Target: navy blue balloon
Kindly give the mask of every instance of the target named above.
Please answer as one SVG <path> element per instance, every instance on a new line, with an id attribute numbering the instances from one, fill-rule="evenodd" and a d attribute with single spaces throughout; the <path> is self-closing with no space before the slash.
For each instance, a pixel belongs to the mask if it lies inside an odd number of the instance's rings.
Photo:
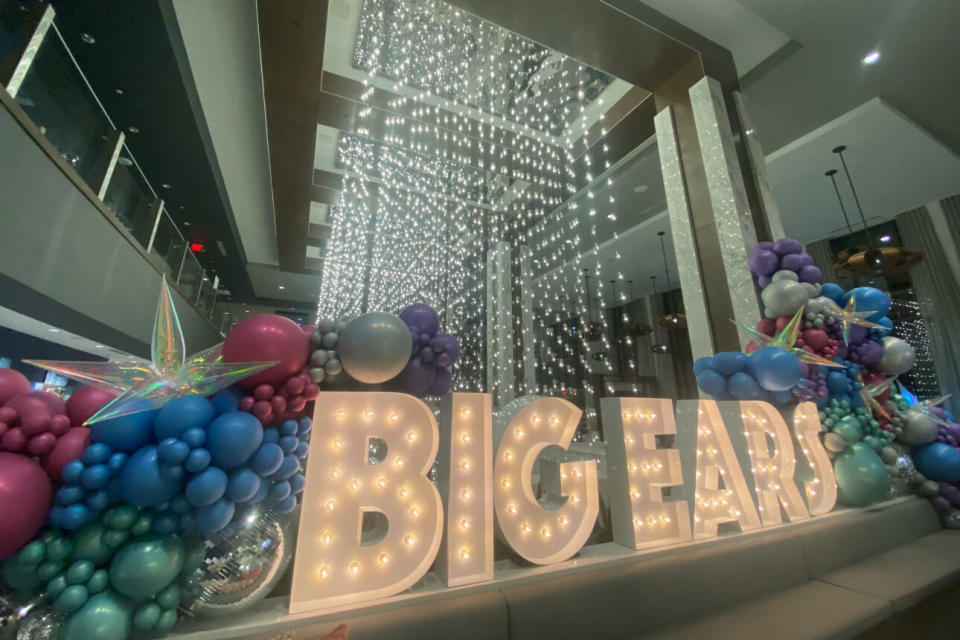
<path id="1" fill-rule="evenodd" d="M 206 448 L 210 452 L 212 463 L 223 469 L 230 469 L 243 465 L 253 456 L 263 441 L 264 431 L 258 419 L 249 413 L 241 412 L 231 412 L 218 417 L 208 426 Z"/>
<path id="2" fill-rule="evenodd" d="M 119 488 L 121 497 L 128 502 L 135 505 L 149 507 L 159 505 L 168 501 L 180 491 L 183 485 L 182 481 L 172 480 L 162 477 L 157 454 L 157 447 L 152 445 L 141 448 L 129 457 L 121 470 Z"/>
<path id="3" fill-rule="evenodd" d="M 187 500 L 195 506 L 201 507 L 213 504 L 224 496 L 228 483 L 228 476 L 224 471 L 216 467 L 209 467 L 188 482 L 184 494 Z"/>
<path id="4" fill-rule="evenodd" d="M 278 444 L 265 442 L 260 447 L 250 462 L 250 467 L 258 474 L 262 476 L 267 476 L 272 474 L 278 470 L 284 459 L 284 452 Z"/>
<path id="5" fill-rule="evenodd" d="M 843 288 L 834 283 L 823 283 L 821 289 L 821 294 L 839 304 L 844 294 Z"/>
<path id="6" fill-rule="evenodd" d="M 871 315 L 865 318 L 869 321 L 875 321 L 885 316 L 890 308 L 890 300 L 888 295 L 882 291 L 873 287 L 857 287 L 851 290 L 844 295 L 839 303 L 841 306 L 845 306 L 852 297 L 855 301 L 855 307 L 857 312 L 871 311 Z"/>
<path id="7" fill-rule="evenodd" d="M 249 468 L 243 468 L 231 474 L 228 484 L 226 493 L 226 497 L 233 502 L 245 502 L 254 497 L 257 493 L 261 483 L 261 479 L 254 471 Z"/>
<path id="8" fill-rule="evenodd" d="M 803 370 L 798 358 L 786 350 L 776 347 L 764 347 L 751 354 L 748 358 L 748 371 L 760 386 L 770 391 L 781 391 L 790 389 L 798 383 L 802 376 Z"/>
<path id="9" fill-rule="evenodd" d="M 143 411 L 108 420 L 95 422 L 89 426 L 90 430 L 91 441 L 108 444 L 114 451 L 131 453 L 150 443 L 154 440 L 153 431 L 153 423 L 158 411 Z"/>
<path id="10" fill-rule="evenodd" d="M 197 527 L 204 533 L 209 535 L 221 529 L 229 523 L 235 512 L 235 504 L 225 499 L 221 499 L 210 505 L 202 507 L 197 510 L 195 518 Z"/>
<path id="11" fill-rule="evenodd" d="M 960 450 L 945 443 L 935 442 L 914 448 L 913 455 L 914 463 L 917 470 L 929 479 L 939 482 L 955 482 L 960 480 Z"/>
<path id="12" fill-rule="evenodd" d="M 760 388 L 756 381 L 748 374 L 743 372 L 735 372 L 727 381 L 727 388 L 730 395 L 739 400 L 746 400 L 755 399 L 759 394 Z"/>
<path id="13" fill-rule="evenodd" d="M 299 471 L 300 467 L 299 460 L 296 456 L 287 454 L 284 458 L 280 467 L 271 477 L 272 479 L 280 481 L 287 479 Z"/>
<path id="14" fill-rule="evenodd" d="M 189 395 L 173 399 L 160 409 L 154 422 L 154 430 L 158 440 L 179 436 L 189 428 L 205 428 L 216 415 L 212 403 L 202 396 Z"/>
<path id="15" fill-rule="evenodd" d="M 695 375 L 698 375 L 706 370 L 710 370 L 714 369 L 714 357 L 701 357 L 696 360 L 693 365 L 693 371 Z"/>
<path id="16" fill-rule="evenodd" d="M 717 353 L 713 358 L 714 364 L 713 368 L 718 372 L 726 376 L 731 376 L 738 372 L 745 372 L 747 368 L 748 356 L 741 352 L 736 351 L 732 352 L 725 352 Z"/>
<path id="17" fill-rule="evenodd" d="M 706 393 L 712 396 L 718 396 L 726 391 L 726 380 L 724 376 L 712 369 L 708 369 L 696 376 L 698 387 Z"/>
<path id="18" fill-rule="evenodd" d="M 245 395 L 240 389 L 233 387 L 229 387 L 214 394 L 210 400 L 211 405 L 217 415 L 220 415 L 238 410 L 239 401 Z"/>

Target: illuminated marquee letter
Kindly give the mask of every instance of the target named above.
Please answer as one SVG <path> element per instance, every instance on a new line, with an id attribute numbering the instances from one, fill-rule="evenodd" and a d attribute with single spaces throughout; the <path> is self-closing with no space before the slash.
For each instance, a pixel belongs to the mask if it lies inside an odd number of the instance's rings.
<path id="1" fill-rule="evenodd" d="M 433 463 L 438 447 L 438 428 L 432 411 L 419 400 L 406 394 L 379 392 L 332 392 L 319 395 L 316 405 L 291 592 L 290 612 L 332 607 L 389 596 L 410 587 L 428 571 L 441 541 L 442 507 L 440 495 L 426 475 Z M 369 544 L 360 544 L 364 512 L 380 512 L 387 520 L 387 531 L 382 540 Z M 382 438 L 388 447 L 385 459 L 377 465 L 368 463 L 369 439 Z"/>
<path id="2" fill-rule="evenodd" d="M 574 434 L 582 412 L 574 405 L 560 398 L 540 398 L 522 408 L 508 426 L 497 452 L 494 469 L 494 502 L 499 528 L 509 544 L 521 556 L 534 564 L 549 564 L 563 561 L 577 553 L 590 535 L 599 510 L 598 482 L 596 460 L 566 462 L 556 466 L 561 474 L 559 485 L 567 500 L 560 508 L 552 511 L 540 505 L 532 490 L 531 475 L 538 454 L 548 445 L 557 445 L 566 449 Z"/>
<path id="3" fill-rule="evenodd" d="M 672 402 L 664 399 L 642 398 L 603 398 L 601 402 L 602 417 L 607 439 L 607 466 L 611 484 L 611 513 L 614 542 L 635 550 L 692 539 L 688 504 L 684 501 L 664 502 L 663 488 L 679 485 L 683 482 L 679 452 L 675 449 L 658 449 L 657 435 L 675 435 L 677 431 Z"/>
<path id="4" fill-rule="evenodd" d="M 492 424 L 491 395 L 478 393 L 453 393 L 443 398 L 440 415 L 442 424 L 438 472 L 438 483 L 446 507 L 444 536 L 437 562 L 437 573 L 447 586 L 459 586 L 493 579 L 493 558 Z"/>
<path id="5" fill-rule="evenodd" d="M 782 524 L 781 505 L 790 521 L 807 519 L 810 515 L 794 480 L 796 462 L 792 439 L 782 416 L 770 403 L 758 401 L 741 401 L 741 413 L 759 504 L 760 515 L 764 525 Z M 773 439 L 773 450 L 771 451 L 768 437 Z"/>
<path id="6" fill-rule="evenodd" d="M 837 486 L 832 463 L 820 439 L 820 435 L 822 428 L 816 405 L 811 402 L 804 402 L 795 407 L 793 415 L 794 433 L 811 472 L 803 474 L 813 479 L 804 483 L 809 511 L 811 515 L 821 515 L 830 511 L 835 507 L 837 499 Z"/>
<path id="7" fill-rule="evenodd" d="M 678 405 L 688 413 L 691 406 L 696 408 L 696 417 L 692 422 L 696 425 L 695 452 L 695 481 L 684 485 L 694 484 L 693 509 L 694 514 L 693 533 L 695 539 L 717 536 L 719 523 L 737 522 L 743 532 L 758 528 L 762 525 L 748 483 L 744 476 L 741 465 L 726 428 L 716 401 L 701 400 L 691 402 L 681 401 Z M 744 467 L 749 461 L 746 451 L 742 451 Z M 690 465 L 685 463 L 685 473 L 690 473 Z M 728 403 L 739 411 L 739 404 Z M 693 424 L 685 424 L 689 428 Z"/>

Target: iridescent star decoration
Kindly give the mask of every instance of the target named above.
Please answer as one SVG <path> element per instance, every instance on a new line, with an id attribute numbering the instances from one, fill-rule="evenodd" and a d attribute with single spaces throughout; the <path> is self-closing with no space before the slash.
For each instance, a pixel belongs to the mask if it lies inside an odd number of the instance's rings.
<path id="1" fill-rule="evenodd" d="M 875 399 L 891 388 L 891 387 L 896 380 L 896 376 L 883 378 L 873 383 L 866 383 L 863 378 L 861 373 L 858 371 L 857 377 L 862 386 L 859 392 L 860 396 L 863 400 L 865 405 L 888 420 L 892 419 L 886 408 Z"/>
<path id="2" fill-rule="evenodd" d="M 838 368 L 844 368 L 845 366 L 802 349 L 794 346 L 798 336 L 802 318 L 803 309 L 801 308 L 780 332 L 771 337 L 751 327 L 745 325 L 741 326 L 752 337 L 753 341 L 761 347 L 773 346 L 789 351 L 803 362 L 810 364 Z"/>
<path id="3" fill-rule="evenodd" d="M 898 382 L 898 386 L 902 397 L 910 404 L 911 409 L 925 414 L 929 416 L 940 425 L 945 426 L 950 425 L 949 421 L 939 417 L 938 415 L 931 411 L 931 409 L 940 405 L 952 396 L 946 395 L 923 401 L 917 399 L 915 395 L 910 392 Z"/>
<path id="4" fill-rule="evenodd" d="M 151 342 L 152 362 L 132 358 L 124 361 L 90 362 L 24 360 L 28 363 L 89 385 L 121 394 L 87 420 L 87 424 L 159 408 L 174 398 L 190 394 L 207 396 L 225 388 L 238 381 L 274 365 L 277 361 L 265 362 L 228 363 L 221 360 L 222 343 L 189 356 L 185 356 L 185 343 L 177 314 L 167 282 L 164 277 Z"/>
<path id="5" fill-rule="evenodd" d="M 873 314 L 873 311 L 856 312 L 855 296 L 851 296 L 843 309 L 835 302 L 828 299 L 831 310 L 841 325 L 843 341 L 845 345 L 849 345 L 849 335 L 851 326 L 861 326 L 869 328 L 888 330 L 888 327 L 868 321 L 865 319 Z"/>

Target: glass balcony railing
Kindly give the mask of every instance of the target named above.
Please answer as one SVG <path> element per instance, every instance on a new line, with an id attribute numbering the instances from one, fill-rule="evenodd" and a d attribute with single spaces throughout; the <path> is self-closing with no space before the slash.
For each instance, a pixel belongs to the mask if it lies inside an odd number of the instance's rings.
<path id="1" fill-rule="evenodd" d="M 172 219 L 124 140 L 124 133 L 117 129 L 87 80 L 57 28 L 53 8 L 48 6 L 42 11 L 0 11 L 0 34 L 4 35 L 0 55 L 0 79 L 6 79 L 6 90 L 81 180 L 86 183 L 156 266 L 218 331 L 224 335 L 234 324 L 232 315 L 217 306 L 217 281 L 207 274 L 192 251 L 186 236 Z"/>

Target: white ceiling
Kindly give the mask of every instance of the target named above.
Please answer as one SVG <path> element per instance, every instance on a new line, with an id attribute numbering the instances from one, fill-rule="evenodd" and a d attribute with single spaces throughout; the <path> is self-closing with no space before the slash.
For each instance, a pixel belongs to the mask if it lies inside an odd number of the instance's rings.
<path id="1" fill-rule="evenodd" d="M 942 143 L 880 99 L 873 99 L 767 156 L 769 182 L 780 209 L 786 234 L 806 243 L 830 236 L 845 235 L 847 231 L 832 183 L 823 173 L 829 169 L 838 169 L 837 179 L 851 223 L 859 223 L 859 216 L 838 158 L 831 150 L 842 143 L 848 147 L 844 155 L 869 224 L 874 224 L 908 210 L 960 192 L 960 158 Z"/>

